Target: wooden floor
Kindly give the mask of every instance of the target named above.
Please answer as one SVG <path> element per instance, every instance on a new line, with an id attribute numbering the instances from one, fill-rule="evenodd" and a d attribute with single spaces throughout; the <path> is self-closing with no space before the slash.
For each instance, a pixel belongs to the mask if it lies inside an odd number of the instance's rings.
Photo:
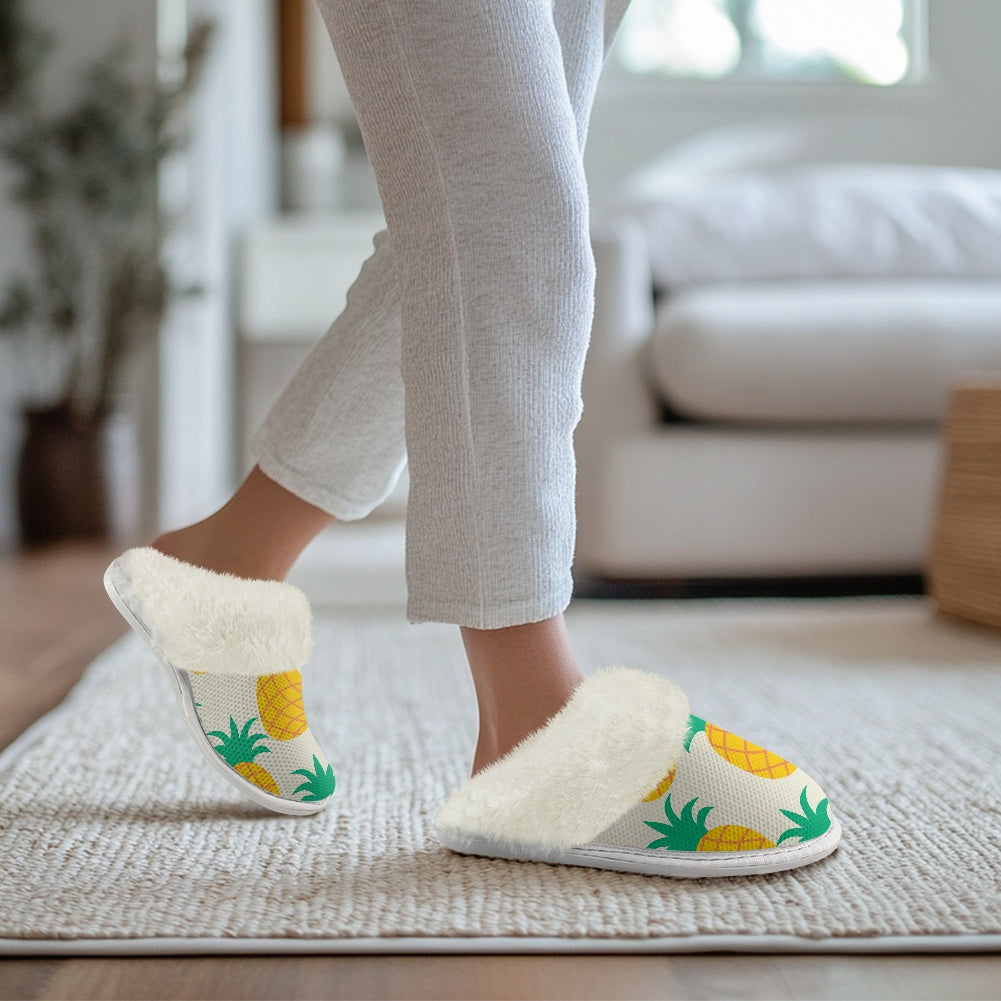
<path id="1" fill-rule="evenodd" d="M 101 574 L 116 553 L 98 545 L 80 543 L 0 559 L 0 706 L 0 748 L 8 744 L 31 723 L 63 699 L 92 659 L 128 629 L 104 593 Z"/>
<path id="2" fill-rule="evenodd" d="M 9 959 L 0 961 L 0 1001 L 8 999 L 488 999 L 811 999 L 1001 999 L 1001 956 L 719 956 L 312 957 Z M 28 556 L 0 558 L 0 744 L 4 745 L 65 696 L 93 657 L 125 630 L 101 588 L 101 571 L 114 554 L 105 547 L 77 543 Z"/>

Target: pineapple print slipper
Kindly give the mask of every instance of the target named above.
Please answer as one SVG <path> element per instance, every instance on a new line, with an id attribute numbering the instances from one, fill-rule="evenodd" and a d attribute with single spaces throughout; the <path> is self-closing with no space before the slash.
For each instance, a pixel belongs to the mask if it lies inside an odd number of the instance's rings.
<path id="1" fill-rule="evenodd" d="M 245 579 L 205 570 L 145 547 L 130 549 L 111 563 L 104 576 L 105 589 L 114 604 L 135 632 L 150 646 L 169 676 L 190 731 L 209 765 L 252 801 L 280 814 L 303 815 L 315 813 L 325 806 L 336 786 L 333 770 L 309 728 L 303 705 L 301 671 L 312 647 L 311 614 L 307 598 L 298 588 L 283 582 Z"/>
<path id="2" fill-rule="evenodd" d="M 500 858 L 577 865 L 675 877 L 735 876 L 775 872 L 817 862 L 837 849 L 841 829 L 819 784 L 789 761 L 691 714 L 686 697 L 676 686 L 651 674 L 615 667 L 595 675 L 580 686 L 564 709 L 502 759 L 472 778 L 449 799 L 436 818 L 436 834 L 441 844 L 460 853 Z"/>

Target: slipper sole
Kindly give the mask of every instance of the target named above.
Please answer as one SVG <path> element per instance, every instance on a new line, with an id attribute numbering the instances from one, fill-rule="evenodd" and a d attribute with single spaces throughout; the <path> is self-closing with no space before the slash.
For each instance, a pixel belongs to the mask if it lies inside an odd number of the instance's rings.
<path id="1" fill-rule="evenodd" d="M 831 828 L 823 835 L 800 844 L 745 852 L 686 852 L 629 848 L 594 843 L 563 850 L 552 849 L 542 846 L 501 844 L 482 837 L 469 836 L 435 826 L 435 836 L 443 846 L 460 854 L 517 861 L 589 867 L 654 876 L 692 879 L 759 875 L 797 868 L 823 859 L 837 850 L 841 835 L 841 824 L 832 816 Z"/>

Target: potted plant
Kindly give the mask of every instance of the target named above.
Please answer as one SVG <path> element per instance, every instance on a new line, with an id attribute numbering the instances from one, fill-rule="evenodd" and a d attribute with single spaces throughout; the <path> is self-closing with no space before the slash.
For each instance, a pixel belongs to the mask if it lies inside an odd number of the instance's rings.
<path id="1" fill-rule="evenodd" d="M 40 81 L 52 43 L 50 37 L 29 19 L 24 0 L 2 0 L 0 7 L 0 153 L 14 177 L 13 198 L 26 214 L 32 260 L 27 274 L 11 279 L 0 294 L 0 328 L 21 389 L 24 435 L 17 473 L 22 542 L 29 545 L 67 536 L 107 535 L 109 527 L 103 441 L 129 358 L 138 346 L 155 338 L 175 289 L 161 257 L 167 222 L 159 203 L 158 180 L 160 163 L 185 143 L 179 119 L 199 78 L 208 50 L 212 26 L 202 22 L 192 28 L 176 79 L 168 83 L 139 80 L 131 67 L 128 45 L 121 42 L 87 68 L 66 106 L 51 110 L 41 98 Z"/>

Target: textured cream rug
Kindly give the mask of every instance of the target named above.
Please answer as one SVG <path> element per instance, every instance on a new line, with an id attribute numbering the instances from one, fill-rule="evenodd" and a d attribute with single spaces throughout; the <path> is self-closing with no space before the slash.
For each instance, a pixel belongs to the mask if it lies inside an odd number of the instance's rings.
<path id="1" fill-rule="evenodd" d="M 688 881 L 459 857 L 438 846 L 429 835 L 434 810 L 463 778 L 474 736 L 473 699 L 455 629 L 407 625 L 397 613 L 348 611 L 320 618 L 307 684 L 309 718 L 330 752 L 339 782 L 335 809 L 304 819 L 262 814 L 207 770 L 189 741 L 165 679 L 139 640 L 127 636 L 99 658 L 69 699 L 0 757 L 0 952 L 17 953 L 604 951 L 765 951 L 992 950 L 1001 948 L 1001 636 L 937 620 L 918 598 L 803 602 L 579 603 L 569 613 L 576 645 L 589 669 L 616 662 L 667 674 L 688 690 L 694 710 L 793 759 L 822 781 L 846 830 L 842 847 L 831 858 L 805 869 L 763 877 Z"/>

